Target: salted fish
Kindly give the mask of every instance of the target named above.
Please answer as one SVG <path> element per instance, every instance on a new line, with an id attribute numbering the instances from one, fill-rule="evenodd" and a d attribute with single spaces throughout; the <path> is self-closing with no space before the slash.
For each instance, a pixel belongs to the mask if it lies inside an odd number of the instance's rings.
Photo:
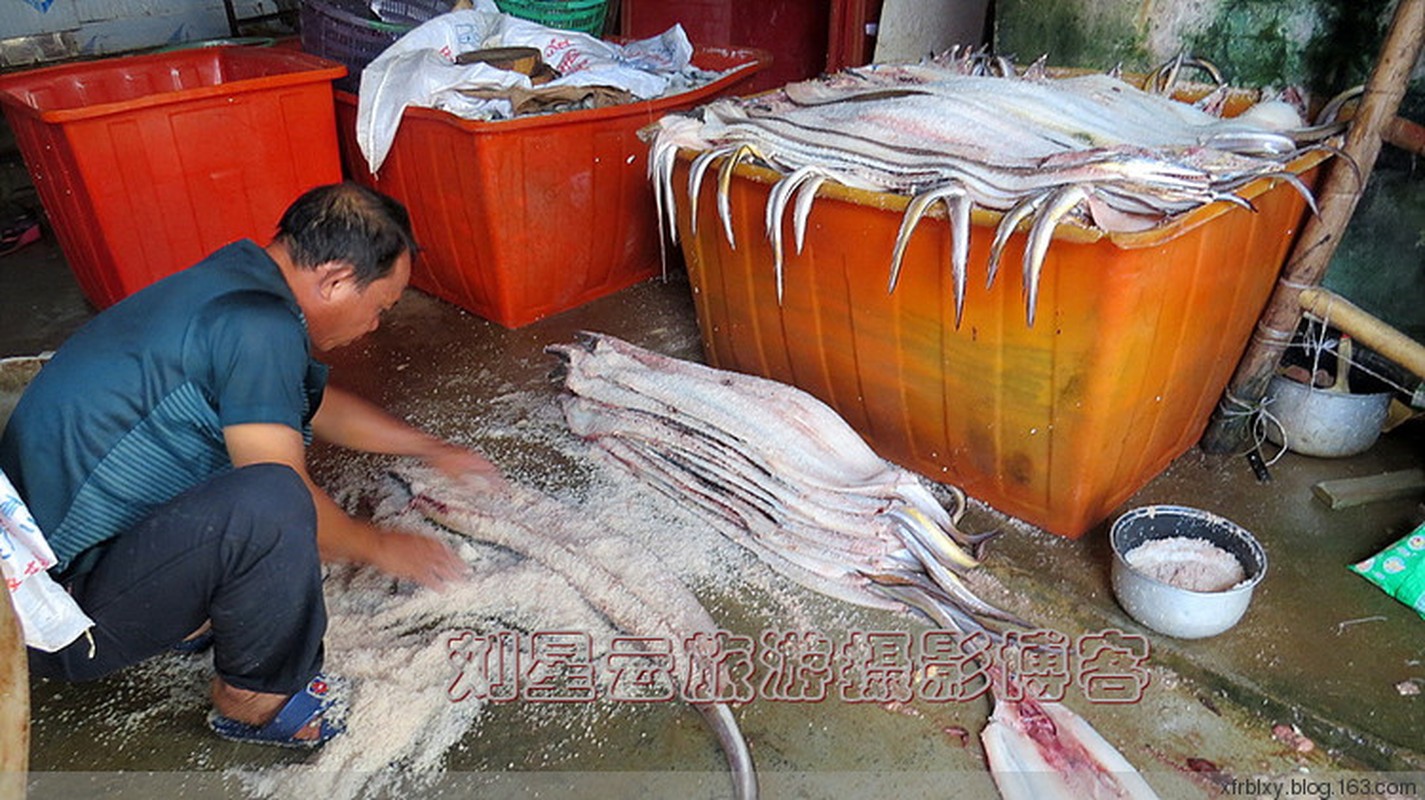
<path id="1" fill-rule="evenodd" d="M 828 406 L 791 386 L 657 355 L 610 336 L 581 332 L 578 344 L 547 347 L 564 362 L 563 381 L 571 396 L 561 401 L 571 430 L 597 442 L 617 460 L 672 497 L 706 512 L 733 538 L 775 566 L 795 566 L 794 580 L 814 580 L 817 591 L 872 598 L 882 607 L 890 596 L 876 584 L 919 574 L 940 600 L 986 620 L 1018 622 L 974 595 L 954 573 L 977 565 L 954 521 L 964 507 L 961 499 L 951 515 L 914 475 L 883 460 Z"/>
<path id="2" fill-rule="evenodd" d="M 916 505 L 899 503 L 884 514 L 898 524 L 904 548 L 871 560 L 841 546 L 819 546 L 813 536 L 790 535 L 779 491 L 765 487 L 782 479 L 763 450 L 776 444 L 758 440 L 752 434 L 778 427 L 776 420 L 789 413 L 805 422 L 818 416 L 777 384 L 659 356 L 607 335 L 581 333 L 580 344 L 548 348 L 565 362 L 565 382 L 574 395 L 562 400 L 572 430 L 598 443 L 600 451 L 675 501 L 699 510 L 722 532 L 788 578 L 832 598 L 874 607 L 918 611 L 946 629 L 995 636 L 986 620 L 1028 625 L 978 598 L 928 550 L 919 537 L 935 525 Z M 1061 705 L 1008 697 L 992 684 L 994 712 L 982 735 L 988 764 L 1005 800 L 1101 798 L 1154 798 L 1153 791 L 1127 760 L 1080 717 Z M 875 465 L 868 459 L 855 474 L 868 484 L 884 485 L 890 465 Z M 753 403 L 733 396 L 733 387 L 750 388 L 763 402 Z M 819 430 L 802 435 L 819 442 L 838 438 Z M 603 392 L 597 401 L 578 395 L 579 388 Z M 831 484 L 833 471 L 821 470 L 814 477 Z M 706 391 L 726 413 L 715 413 Z M 634 403 L 629 409 L 611 406 L 621 401 Z"/>
<path id="3" fill-rule="evenodd" d="M 816 591 L 867 607 L 904 609 L 900 603 L 888 603 L 880 586 L 889 576 L 897 575 L 937 587 L 938 596 L 969 614 L 1019 624 L 1018 620 L 976 597 L 913 537 L 898 539 L 899 546 L 889 552 L 883 542 L 873 540 L 863 545 L 844 535 L 755 504 L 684 463 L 679 456 L 646 441 L 616 436 L 599 437 L 596 442 L 615 460 L 677 502 L 704 512 L 725 536 L 752 551 L 781 572 Z M 895 510 L 882 519 L 866 519 L 867 530 L 900 522 Z"/>
<path id="4" fill-rule="evenodd" d="M 830 407 L 808 394 L 787 385 L 749 375 L 731 373 L 649 352 L 608 336 L 585 333 L 577 345 L 553 345 L 546 350 L 565 361 L 565 386 L 570 392 L 617 406 L 622 405 L 658 414 L 676 412 L 678 420 L 714 440 L 738 450 L 756 449 L 764 457 L 766 470 L 796 484 L 827 491 L 857 493 L 901 502 L 918 509 L 933 525 L 926 533 L 928 543 L 948 567 L 973 567 L 975 562 L 965 549 L 966 540 L 947 513 L 915 475 L 883 460 Z"/>
<path id="5" fill-rule="evenodd" d="M 598 443 L 602 452 L 678 504 L 692 503 L 729 540 L 747 549 L 780 574 L 807 588 L 829 597 L 865 607 L 904 611 L 908 607 L 872 589 L 870 580 L 839 565 L 799 557 L 791 551 L 771 546 L 749 530 L 746 516 L 735 502 L 720 494 L 703 492 L 701 487 L 680 482 L 678 474 L 666 472 L 654 455 L 615 438 Z"/>
<path id="6" fill-rule="evenodd" d="M 1126 758 L 1081 717 L 1062 704 L 1031 699 L 1009 700 L 997 694 L 990 722 L 980 735 L 993 778 L 1004 800 L 1156 800 L 1157 794 Z"/>
<path id="7" fill-rule="evenodd" d="M 1000 61 L 985 54 L 904 65 L 871 65 L 788 85 L 777 91 L 749 98 L 713 101 L 689 115 L 664 116 L 653 139 L 653 160 L 666 166 L 655 179 L 658 198 L 673 197 L 672 166 L 678 147 L 695 151 L 687 186 L 692 227 L 698 226 L 699 192 L 706 172 L 717 166 L 717 211 L 728 245 L 736 247 L 729 189 L 736 165 L 753 159 L 783 175 L 768 194 L 763 213 L 778 304 L 783 303 L 787 265 L 782 221 L 790 205 L 798 253 L 818 188 L 829 180 L 854 188 L 911 197 L 890 260 L 890 289 L 894 291 L 907 242 L 921 216 L 939 199 L 945 202 L 952 237 L 950 264 L 957 327 L 964 312 L 970 210 L 975 207 L 1007 212 L 997 231 L 985 283 L 992 283 L 1004 244 L 1027 213 L 1035 215 L 1025 250 L 1026 325 L 1033 326 L 1043 257 L 1061 221 L 1114 233 L 1144 231 L 1168 218 L 1211 203 L 1226 202 L 1252 209 L 1251 203 L 1234 193 L 1246 183 L 1263 178 L 1284 180 L 1316 207 L 1309 188 L 1284 165 L 1315 138 L 1289 103 L 1267 100 L 1236 118 L 1224 119 L 1206 110 L 1221 104 L 1187 104 L 1132 86 L 1113 74 L 1050 79 L 1038 68 L 1020 76 L 1003 64 L 1001 78 L 983 72 Z M 673 205 L 660 202 L 672 223 Z"/>
<path id="8" fill-rule="evenodd" d="M 574 393 L 596 397 L 612 385 L 626 389 L 628 394 L 618 399 L 658 412 L 675 411 L 679 417 L 722 432 L 743 445 L 755 441 L 772 469 L 795 480 L 834 491 L 855 491 L 902 499 L 922 506 L 938 523 L 950 526 L 949 515 L 932 499 L 916 477 L 882 459 L 830 407 L 810 395 L 785 384 L 745 374 L 732 373 L 654 353 L 607 335 L 581 332 L 579 345 L 552 345 L 546 350 L 561 357 L 569 367 L 565 385 Z"/>
<path id="9" fill-rule="evenodd" d="M 864 555 L 882 555 L 899 540 L 889 532 L 890 523 L 875 521 L 892 507 L 891 500 L 852 492 L 832 491 L 790 481 L 759 460 L 757 450 L 733 448 L 687 429 L 676 420 L 637 409 L 622 408 L 581 396 L 567 396 L 560 403 L 572 431 L 589 440 L 610 436 L 657 443 L 660 448 L 686 458 L 692 467 L 708 469 L 729 489 L 764 507 L 769 515 L 800 519 L 829 531 L 834 538 L 826 544 Z"/>
<path id="10" fill-rule="evenodd" d="M 639 575 L 636 580 L 624 578 L 625 565 L 637 561 L 633 554 L 634 543 L 616 537 L 554 499 L 530 489 L 505 482 L 497 491 L 483 493 L 457 492 L 417 473 L 400 476 L 411 494 L 410 506 L 429 520 L 470 539 L 500 546 L 529 558 L 560 575 L 616 627 L 631 634 L 657 636 L 678 643 L 697 633 L 716 634 L 718 625 L 690 590 L 665 571 L 659 576 Z M 741 800 L 755 800 L 759 790 L 755 766 L 746 741 L 727 703 L 689 703 L 699 712 L 718 740 L 730 768 L 735 796 Z M 523 524 L 524 519 L 560 520 L 556 525 Z M 630 554 L 624 559 L 615 554 L 621 547 Z"/>

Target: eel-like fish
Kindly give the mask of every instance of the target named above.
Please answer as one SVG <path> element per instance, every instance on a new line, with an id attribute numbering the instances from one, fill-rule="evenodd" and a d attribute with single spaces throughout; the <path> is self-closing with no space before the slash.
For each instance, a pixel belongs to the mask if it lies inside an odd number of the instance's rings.
<path id="1" fill-rule="evenodd" d="M 696 633 L 716 633 L 717 624 L 693 594 L 671 574 L 626 576 L 627 566 L 648 557 L 646 551 L 599 528 L 551 497 L 513 484 L 504 484 L 499 491 L 476 495 L 422 484 L 418 477 L 404 476 L 398 478 L 411 492 L 410 506 L 432 522 L 470 539 L 493 544 L 521 554 L 560 575 L 617 628 L 635 635 L 657 636 L 679 643 Z M 691 702 L 717 738 L 728 763 L 737 799 L 754 800 L 758 795 L 758 780 L 749 747 L 727 703 Z M 616 556 L 621 549 L 627 558 Z"/>
<path id="2" fill-rule="evenodd" d="M 566 367 L 565 384 L 571 392 L 614 405 L 622 405 L 664 415 L 674 410 L 679 421 L 702 434 L 744 449 L 753 448 L 763 457 L 770 472 L 807 485 L 833 491 L 853 491 L 917 505 L 951 536 L 958 535 L 949 516 L 912 474 L 885 461 L 831 408 L 808 393 L 778 382 L 672 358 L 637 347 L 611 336 L 584 332 L 575 345 L 552 345 L 545 350 L 561 359 Z"/>
<path id="3" fill-rule="evenodd" d="M 563 380 L 570 394 L 560 400 L 571 431 L 599 444 L 601 453 L 671 498 L 699 512 L 719 530 L 786 576 L 817 592 L 869 607 L 924 610 L 922 600 L 952 616 L 1019 625 L 1021 620 L 979 599 L 957 575 L 978 565 L 969 551 L 977 541 L 955 527 L 964 500 L 957 497 L 953 516 L 929 492 L 918 477 L 880 458 L 836 412 L 804 391 L 774 381 L 666 357 L 606 335 L 585 332 L 577 343 L 546 348 L 563 361 Z"/>
<path id="4" fill-rule="evenodd" d="M 836 413 L 794 387 L 661 356 L 604 334 L 580 333 L 578 343 L 546 348 L 563 361 L 565 385 L 572 395 L 561 400 L 572 431 L 597 442 L 606 455 L 672 499 L 702 512 L 715 527 L 785 576 L 824 595 L 862 605 L 918 611 L 946 630 L 994 635 L 987 622 L 1028 624 L 977 598 L 950 568 L 969 568 L 933 552 L 937 544 L 956 545 L 950 535 L 961 509 L 950 516 L 908 475 L 878 458 Z M 1127 760 L 1083 720 L 1062 705 L 1012 698 L 997 690 L 993 715 L 982 736 L 991 772 L 1006 800 L 1102 798 L 1153 799 L 1153 791 Z M 807 507 L 856 490 L 890 503 L 882 508 L 840 502 L 819 511 Z"/>
<path id="5" fill-rule="evenodd" d="M 952 231 L 951 273 L 958 326 L 963 310 L 970 209 L 976 207 L 1008 212 L 997 231 L 986 283 L 991 283 L 1005 242 L 1028 214 L 1035 219 L 1025 251 L 1026 320 L 1032 327 L 1040 269 L 1057 222 L 1066 218 L 1110 232 L 1146 230 L 1175 215 L 1219 200 L 1251 206 L 1233 192 L 1244 184 L 1263 177 L 1284 179 L 1314 203 L 1307 188 L 1284 165 L 1311 139 L 1291 105 L 1267 100 L 1237 118 L 1223 119 L 1199 107 L 1138 89 L 1114 76 L 1094 75 L 1050 79 L 1032 68 L 1024 76 L 984 74 L 997 62 L 977 56 L 909 65 L 872 65 L 789 85 L 776 92 L 744 99 L 712 101 L 691 116 L 669 115 L 660 120 L 652 142 L 655 189 L 660 209 L 673 220 L 673 163 L 678 147 L 698 152 L 689 171 L 690 221 L 696 231 L 698 194 L 705 173 L 719 160 L 717 210 L 729 246 L 736 246 L 728 191 L 736 164 L 752 158 L 785 176 L 770 190 L 764 211 L 764 228 L 771 245 L 777 302 L 783 301 L 784 267 L 782 219 L 789 201 L 803 184 L 809 189 L 795 198 L 793 224 L 799 252 L 815 192 L 828 179 L 851 187 L 912 197 L 894 245 L 890 283 L 895 288 L 908 237 L 937 199 L 945 203 Z"/>

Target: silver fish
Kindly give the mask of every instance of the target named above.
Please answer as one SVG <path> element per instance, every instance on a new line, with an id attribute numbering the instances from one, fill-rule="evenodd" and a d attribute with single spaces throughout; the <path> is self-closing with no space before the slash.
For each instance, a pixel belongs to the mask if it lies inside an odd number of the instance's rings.
<path id="1" fill-rule="evenodd" d="M 584 333 L 579 344 L 547 347 L 564 362 L 564 387 L 572 394 L 561 403 L 572 431 L 599 444 L 616 461 L 663 492 L 706 513 L 720 530 L 789 576 L 815 590 L 874 607 L 903 608 L 896 598 L 878 590 L 878 576 L 910 572 L 922 575 L 942 599 L 967 615 L 1013 624 L 1013 618 L 975 597 L 954 573 L 975 568 L 978 562 L 967 549 L 974 544 L 955 524 L 963 510 L 963 497 L 957 494 L 954 512 L 947 511 L 913 475 L 881 459 L 834 411 L 806 393 L 780 383 L 660 356 L 609 336 Z"/>
<path id="2" fill-rule="evenodd" d="M 610 556 L 619 542 L 572 510 L 537 492 L 507 483 L 500 492 L 486 496 L 458 495 L 406 478 L 412 493 L 410 505 L 429 520 L 463 536 L 502 547 L 529 557 L 560 575 L 617 627 L 630 633 L 661 636 L 677 643 L 696 633 L 715 633 L 717 624 L 688 589 L 671 577 L 655 582 L 642 575 L 634 581 L 622 578 L 620 560 Z M 692 703 L 719 740 L 732 775 L 735 795 L 740 800 L 754 800 L 758 795 L 758 781 L 752 757 L 736 720 L 725 703 Z M 557 525 L 526 525 L 520 519 L 560 519 Z M 635 547 L 627 541 L 622 547 Z"/>
<path id="3" fill-rule="evenodd" d="M 914 65 L 871 65 L 784 87 L 781 91 L 745 100 L 719 100 L 700 108 L 702 148 L 689 175 L 692 202 L 715 153 L 725 155 L 718 175 L 718 209 L 728 243 L 736 247 L 728 193 L 734 168 L 750 158 L 786 176 L 770 193 L 763 223 L 772 246 L 778 304 L 784 295 L 782 215 L 795 195 L 793 226 L 799 253 L 804 245 L 805 222 L 817 189 L 828 180 L 871 191 L 902 193 L 912 197 L 892 254 L 892 288 L 897 283 L 907 239 L 938 193 L 950 212 L 954 241 L 950 261 L 957 325 L 963 314 L 967 236 L 958 235 L 974 206 L 1008 212 L 997 231 L 985 282 L 991 285 L 1005 241 L 1029 215 L 1034 221 L 1025 272 L 1029 282 L 1026 321 L 1031 324 L 1041 256 L 1036 247 L 1069 214 L 1109 232 L 1144 230 L 1171 216 L 1216 201 L 1251 205 L 1233 192 L 1250 181 L 1266 177 L 1288 181 L 1314 205 L 1304 184 L 1281 165 L 1300 152 L 1301 135 L 1257 120 L 1278 120 L 1268 109 L 1226 121 L 1192 105 L 1140 90 L 1111 75 L 1089 75 L 1055 79 L 1035 75 L 1034 67 L 1019 77 L 991 77 L 993 60 L 985 54 L 952 55 Z M 686 125 L 678 122 L 659 134 L 687 141 Z M 672 174 L 656 156 L 658 181 Z M 656 189 L 659 199 L 673 194 L 671 183 Z M 665 200 L 659 208 L 671 215 L 674 207 Z M 655 139 L 655 154 L 666 154 Z"/>

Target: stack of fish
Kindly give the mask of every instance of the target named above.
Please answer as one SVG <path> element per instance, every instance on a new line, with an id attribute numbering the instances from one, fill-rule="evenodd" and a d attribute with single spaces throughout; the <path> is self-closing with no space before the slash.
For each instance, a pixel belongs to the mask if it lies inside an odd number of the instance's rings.
<path id="1" fill-rule="evenodd" d="M 575 344 L 545 348 L 563 361 L 567 395 L 560 399 L 571 430 L 596 442 L 605 454 L 677 502 L 692 508 L 780 573 L 819 593 L 865 606 L 920 611 L 938 625 L 967 634 L 992 631 L 996 622 L 1025 623 L 977 598 L 958 577 L 976 563 L 968 551 L 976 542 L 955 528 L 965 504 L 958 495 L 953 513 L 947 513 L 916 476 L 879 458 L 833 410 L 798 389 L 769 380 L 716 369 L 659 355 L 607 335 L 580 333 Z M 1083 719 L 1058 703 L 1041 703 L 998 668 L 991 668 L 994 712 L 982 735 L 989 767 L 1005 800 L 1075 800 L 1082 797 L 1155 798 L 1155 793 L 1133 766 Z M 741 784 L 751 784 L 730 755 Z M 716 725 L 726 748 L 734 740 Z"/>
<path id="2" fill-rule="evenodd" d="M 1218 200 L 1251 206 L 1232 192 L 1265 175 L 1290 182 L 1310 198 L 1310 194 L 1285 164 L 1301 152 L 1294 132 L 1303 130 L 1301 118 L 1288 103 L 1268 100 L 1229 120 L 1201 108 L 1143 91 L 1109 74 L 1052 79 L 1041 74 L 999 76 L 979 74 L 978 61 L 954 58 L 909 65 L 873 65 L 852 69 L 750 98 L 716 101 L 687 116 L 673 115 L 661 119 L 652 144 L 650 170 L 661 212 L 672 222 L 676 213 L 673 168 L 679 148 L 695 151 L 686 188 L 695 233 L 700 186 L 712 163 L 719 158 L 718 209 L 729 244 L 735 246 L 727 195 L 731 172 L 744 159 L 754 159 L 784 175 L 768 196 L 765 230 L 772 246 L 779 302 L 782 293 L 783 221 L 788 205 L 793 206 L 793 234 L 800 253 L 814 197 L 823 183 L 911 195 L 891 260 L 889 289 L 894 291 L 907 239 L 927 210 L 943 202 L 952 227 L 952 266 L 958 324 L 965 292 L 971 207 L 1003 211 L 987 265 L 987 283 L 992 283 L 1005 242 L 1026 220 L 1031 220 L 1023 261 L 1027 321 L 1032 325 L 1039 272 L 1054 229 L 1066 216 L 1106 231 L 1145 230 L 1171 216 Z"/>
<path id="3" fill-rule="evenodd" d="M 956 496 L 954 513 L 947 512 L 916 476 L 881 459 L 833 410 L 805 392 L 775 381 L 724 371 L 659 355 L 606 335 L 584 333 L 575 344 L 547 347 L 564 362 L 567 394 L 562 399 L 566 420 L 575 433 L 597 442 L 607 455 L 675 500 L 702 513 L 724 533 L 783 574 L 820 593 L 865 606 L 901 610 L 913 607 L 947 628 L 968 631 L 1019 620 L 975 596 L 960 577 L 977 563 L 971 553 L 978 540 L 955 528 L 965 502 Z"/>

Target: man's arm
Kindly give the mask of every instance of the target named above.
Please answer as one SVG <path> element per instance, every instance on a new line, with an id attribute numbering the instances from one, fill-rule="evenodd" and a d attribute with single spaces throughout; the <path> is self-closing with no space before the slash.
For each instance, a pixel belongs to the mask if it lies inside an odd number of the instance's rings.
<path id="1" fill-rule="evenodd" d="M 499 477 L 497 468 L 477 452 L 445 441 L 412 427 L 379 407 L 337 387 L 327 386 L 321 405 L 312 420 L 313 434 L 323 441 L 350 449 L 373 453 L 419 457 L 431 466 L 454 478 L 480 477 L 489 479 Z"/>
<path id="2" fill-rule="evenodd" d="M 284 425 L 272 423 L 234 424 L 223 429 L 229 456 L 236 468 L 255 463 L 280 463 L 291 467 L 302 479 L 311 494 L 317 515 L 317 543 L 322 560 L 370 564 L 393 576 L 411 579 L 434 588 L 469 574 L 469 567 L 438 540 L 416 534 L 378 529 L 345 513 L 310 477 L 306 468 L 304 443 L 299 432 Z"/>

